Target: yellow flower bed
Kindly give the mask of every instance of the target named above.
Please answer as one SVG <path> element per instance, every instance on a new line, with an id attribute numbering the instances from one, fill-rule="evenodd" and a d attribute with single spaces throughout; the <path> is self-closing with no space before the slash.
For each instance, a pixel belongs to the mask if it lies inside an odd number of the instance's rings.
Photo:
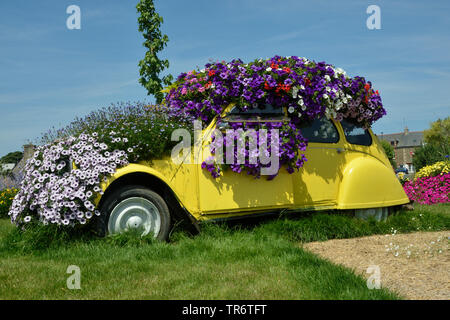
<path id="1" fill-rule="evenodd" d="M 432 165 L 426 166 L 420 169 L 416 174 L 414 179 L 426 177 L 432 177 L 434 176 L 446 174 L 450 172 L 450 162 L 448 161 L 439 161 L 441 162 L 437 162 Z"/>
<path id="2" fill-rule="evenodd" d="M 0 217 L 7 217 L 9 209 L 15 196 L 19 190 L 14 188 L 10 188 L 0 191 Z"/>

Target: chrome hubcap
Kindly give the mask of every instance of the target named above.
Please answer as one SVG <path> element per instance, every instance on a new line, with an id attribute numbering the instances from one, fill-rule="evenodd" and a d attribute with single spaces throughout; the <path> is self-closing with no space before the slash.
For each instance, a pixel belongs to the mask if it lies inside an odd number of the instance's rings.
<path id="1" fill-rule="evenodd" d="M 155 237 L 158 235 L 161 225 L 161 219 L 159 211 L 155 205 L 150 201 L 144 198 L 138 197 L 133 197 L 124 200 L 117 205 L 112 211 L 108 223 L 108 230 L 110 234 L 114 234 L 121 233 L 126 231 L 135 230 L 142 236 L 153 233 Z"/>

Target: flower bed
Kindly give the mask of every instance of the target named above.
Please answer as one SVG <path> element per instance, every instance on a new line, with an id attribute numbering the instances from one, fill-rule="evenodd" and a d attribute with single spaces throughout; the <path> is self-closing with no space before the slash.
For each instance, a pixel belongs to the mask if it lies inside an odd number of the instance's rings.
<path id="1" fill-rule="evenodd" d="M 449 169 L 450 167 L 448 161 L 441 161 L 429 166 L 424 167 L 417 172 L 413 181 L 407 181 L 404 185 L 404 189 L 410 200 L 423 204 L 430 204 L 450 202 L 449 198 L 450 192 L 450 174 Z"/>
<path id="2" fill-rule="evenodd" d="M 432 177 L 445 174 L 450 173 L 450 162 L 448 161 L 440 161 L 438 162 L 437 162 L 432 165 L 426 166 L 422 168 L 416 173 L 415 178 L 415 179 L 419 178 L 428 177 Z"/>
<path id="3" fill-rule="evenodd" d="M 234 60 L 228 63 L 220 62 L 205 65 L 205 69 L 180 74 L 174 84 L 169 88 L 165 101 L 174 115 L 180 116 L 185 115 L 208 122 L 216 116 L 220 116 L 225 108 L 232 103 L 242 110 L 261 109 L 267 104 L 280 108 L 286 107 L 290 118 L 290 123 L 256 124 L 246 123 L 253 128 L 269 128 L 274 126 L 280 129 L 279 142 L 279 154 L 280 164 L 286 164 L 286 170 L 291 173 L 302 166 L 306 158 L 299 152 L 305 150 L 307 141 L 302 137 L 300 127 L 318 116 L 324 116 L 338 120 L 347 119 L 367 128 L 374 122 L 386 114 L 378 91 L 374 91 L 371 84 L 362 77 L 349 78 L 343 70 L 322 62 L 317 63 L 304 58 L 276 56 L 266 60 L 261 59 L 245 64 L 240 60 Z M 263 164 L 259 162 L 255 165 L 246 158 L 245 163 L 240 165 L 232 164 L 225 164 L 237 173 L 246 168 L 248 174 L 259 176 Z M 220 173 L 220 167 L 204 162 L 203 167 L 209 170 L 217 178 Z M 255 137 L 258 146 L 262 143 Z"/>
<path id="4" fill-rule="evenodd" d="M 15 196 L 19 190 L 14 188 L 6 188 L 8 189 L 1 190 L 0 193 L 0 218 L 3 218 L 8 216 L 9 209 L 12 203 Z"/>

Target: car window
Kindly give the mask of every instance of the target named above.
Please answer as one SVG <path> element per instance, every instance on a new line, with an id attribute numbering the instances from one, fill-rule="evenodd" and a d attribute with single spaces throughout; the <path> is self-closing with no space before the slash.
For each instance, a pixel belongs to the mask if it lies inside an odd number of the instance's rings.
<path id="1" fill-rule="evenodd" d="M 302 134 L 309 142 L 326 143 L 337 143 L 339 140 L 339 135 L 338 131 L 333 122 L 325 118 L 317 118 L 306 126 L 300 128 Z"/>
<path id="2" fill-rule="evenodd" d="M 283 108 L 275 108 L 271 104 L 260 105 L 254 108 L 250 108 L 246 110 L 243 110 L 235 105 L 232 109 L 225 117 L 224 120 L 228 122 L 235 122 L 252 121 L 260 122 L 273 121 L 277 122 L 290 120 L 285 116 Z"/>
<path id="3" fill-rule="evenodd" d="M 229 113 L 231 115 L 252 115 L 256 114 L 261 115 L 284 115 L 284 113 L 283 108 L 275 108 L 270 104 L 267 104 L 263 105 L 259 105 L 255 108 L 250 108 L 246 110 L 242 110 L 236 106 L 235 105 Z"/>
<path id="4" fill-rule="evenodd" d="M 346 139 L 349 143 L 359 145 L 370 146 L 372 143 L 372 139 L 368 131 L 368 130 L 365 129 L 356 125 L 345 120 L 344 119 L 341 123 L 341 124 L 343 128 Z"/>

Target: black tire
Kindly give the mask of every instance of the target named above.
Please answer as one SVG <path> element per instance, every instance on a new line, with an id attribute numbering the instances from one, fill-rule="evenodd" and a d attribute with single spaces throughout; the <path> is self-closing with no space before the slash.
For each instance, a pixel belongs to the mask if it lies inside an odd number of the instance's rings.
<path id="1" fill-rule="evenodd" d="M 143 198 L 151 202 L 159 211 L 160 223 L 160 228 L 158 233 L 154 238 L 161 241 L 167 241 L 170 232 L 171 216 L 167 204 L 161 196 L 155 192 L 145 187 L 137 185 L 128 185 L 118 189 L 112 193 L 108 195 L 106 199 L 102 202 L 100 209 L 100 215 L 97 219 L 96 228 L 97 234 L 101 236 L 105 236 L 109 234 L 108 225 L 111 213 L 116 206 L 126 199 L 138 197 L 139 198 Z"/>

